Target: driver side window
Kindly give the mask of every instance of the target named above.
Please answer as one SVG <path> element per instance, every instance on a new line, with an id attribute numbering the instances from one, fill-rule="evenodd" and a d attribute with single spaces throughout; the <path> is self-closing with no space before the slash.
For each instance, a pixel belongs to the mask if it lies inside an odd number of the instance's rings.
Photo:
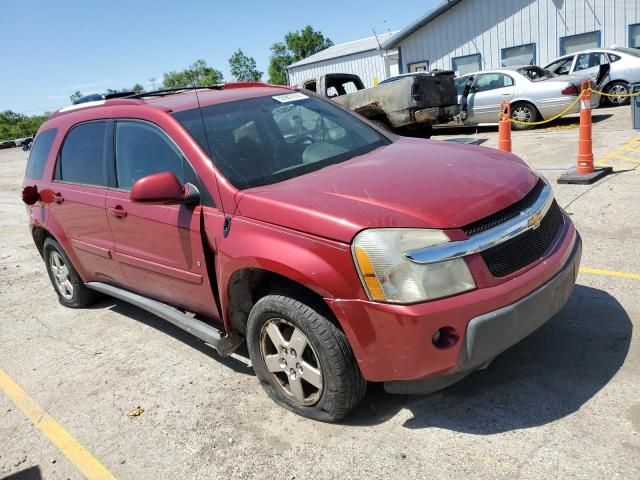
<path id="1" fill-rule="evenodd" d="M 186 160 L 175 145 L 161 129 L 149 123 L 137 121 L 116 121 L 115 136 L 116 175 L 118 188 L 129 190 L 137 180 L 151 174 L 168 171 L 173 172 L 181 183 L 185 183 L 185 168 Z"/>

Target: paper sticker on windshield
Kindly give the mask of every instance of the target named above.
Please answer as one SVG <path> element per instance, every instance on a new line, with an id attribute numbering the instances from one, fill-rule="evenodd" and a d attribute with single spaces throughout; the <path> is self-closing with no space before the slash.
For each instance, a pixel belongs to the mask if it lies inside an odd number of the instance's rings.
<path id="1" fill-rule="evenodd" d="M 301 100 L 308 99 L 309 97 L 301 93 L 297 92 L 293 93 L 274 96 L 272 98 L 277 101 L 281 103 L 286 103 Z"/>

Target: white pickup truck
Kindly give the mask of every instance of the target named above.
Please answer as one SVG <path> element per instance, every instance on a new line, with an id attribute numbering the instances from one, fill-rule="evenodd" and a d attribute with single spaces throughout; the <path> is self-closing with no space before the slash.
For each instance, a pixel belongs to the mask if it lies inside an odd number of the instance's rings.
<path id="1" fill-rule="evenodd" d="M 460 111 L 457 96 L 453 71 L 442 71 L 421 72 L 402 75 L 385 80 L 376 87 L 365 89 L 362 80 L 357 75 L 347 74 L 327 74 L 303 83 L 303 88 L 332 99 L 338 103 L 393 131 L 405 135 L 416 133 L 423 137 L 430 135 L 432 125 L 450 122 Z"/>

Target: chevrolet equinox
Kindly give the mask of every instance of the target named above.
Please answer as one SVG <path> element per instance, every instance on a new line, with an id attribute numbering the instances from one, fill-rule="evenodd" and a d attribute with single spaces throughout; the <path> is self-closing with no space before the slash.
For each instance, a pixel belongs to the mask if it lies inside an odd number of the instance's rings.
<path id="1" fill-rule="evenodd" d="M 516 156 L 486 148 L 394 136 L 330 101 L 292 88 L 253 83 L 241 83 L 212 87 L 174 89 L 84 103 L 60 109 L 39 129 L 28 161 L 22 192 L 34 240 L 62 306 L 85 308 L 103 293 L 138 306 L 189 332 L 228 356 L 245 340 L 257 378 L 273 401 L 303 416 L 322 421 L 339 421 L 362 400 L 368 382 L 382 382 L 390 393 L 426 393 L 440 389 L 489 364 L 493 358 L 539 328 L 562 308 L 573 289 L 581 255 L 581 240 L 572 223 L 554 199 L 550 184 Z"/>

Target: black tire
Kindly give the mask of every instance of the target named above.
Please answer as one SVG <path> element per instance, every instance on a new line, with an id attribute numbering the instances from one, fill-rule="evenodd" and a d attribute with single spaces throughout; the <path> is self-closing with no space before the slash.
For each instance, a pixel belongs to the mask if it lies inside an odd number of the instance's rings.
<path id="1" fill-rule="evenodd" d="M 535 106 L 527 102 L 515 103 L 511 108 L 511 117 L 514 119 L 519 120 L 515 115 L 519 108 L 523 113 L 523 115 L 529 118 L 528 122 L 537 122 L 540 117 L 539 113 Z M 516 123 L 512 123 L 512 129 L 521 131 L 533 129 L 535 125 L 524 124 Z"/>
<path id="2" fill-rule="evenodd" d="M 71 308 L 83 308 L 95 303 L 99 295 L 94 291 L 87 288 L 66 254 L 57 241 L 50 238 L 46 238 L 43 247 L 43 256 L 50 280 L 58 296 L 60 303 L 65 306 Z M 58 259 L 62 261 L 67 268 L 69 281 L 73 288 L 71 294 L 62 291 L 59 283 L 53 270 L 52 259 L 56 254 Z"/>
<path id="3" fill-rule="evenodd" d="M 363 399 L 366 389 L 366 382 L 362 376 L 346 337 L 342 331 L 327 318 L 329 314 L 323 306 L 312 301 L 293 298 L 289 296 L 273 294 L 262 298 L 255 304 L 250 313 L 247 326 L 247 343 L 249 352 L 256 375 L 267 394 L 279 405 L 304 417 L 325 422 L 336 422 L 342 419 Z M 262 353 L 266 340 L 270 335 L 265 333 L 268 326 L 281 321 L 286 327 L 298 329 L 304 334 L 308 343 L 301 355 L 308 353 L 310 346 L 319 367 L 322 380 L 322 392 L 316 392 L 319 398 L 313 404 L 303 405 L 296 401 L 283 384 L 291 381 L 285 372 L 270 373 Z M 300 375 L 300 383 L 305 376 Z M 281 380 L 283 374 L 286 380 Z"/>
<path id="4" fill-rule="evenodd" d="M 629 86 L 626 82 L 620 81 L 615 81 L 606 86 L 604 93 L 611 94 L 619 93 L 622 94 L 629 94 Z M 611 106 L 622 106 L 630 104 L 630 97 L 605 97 L 607 104 Z"/>

